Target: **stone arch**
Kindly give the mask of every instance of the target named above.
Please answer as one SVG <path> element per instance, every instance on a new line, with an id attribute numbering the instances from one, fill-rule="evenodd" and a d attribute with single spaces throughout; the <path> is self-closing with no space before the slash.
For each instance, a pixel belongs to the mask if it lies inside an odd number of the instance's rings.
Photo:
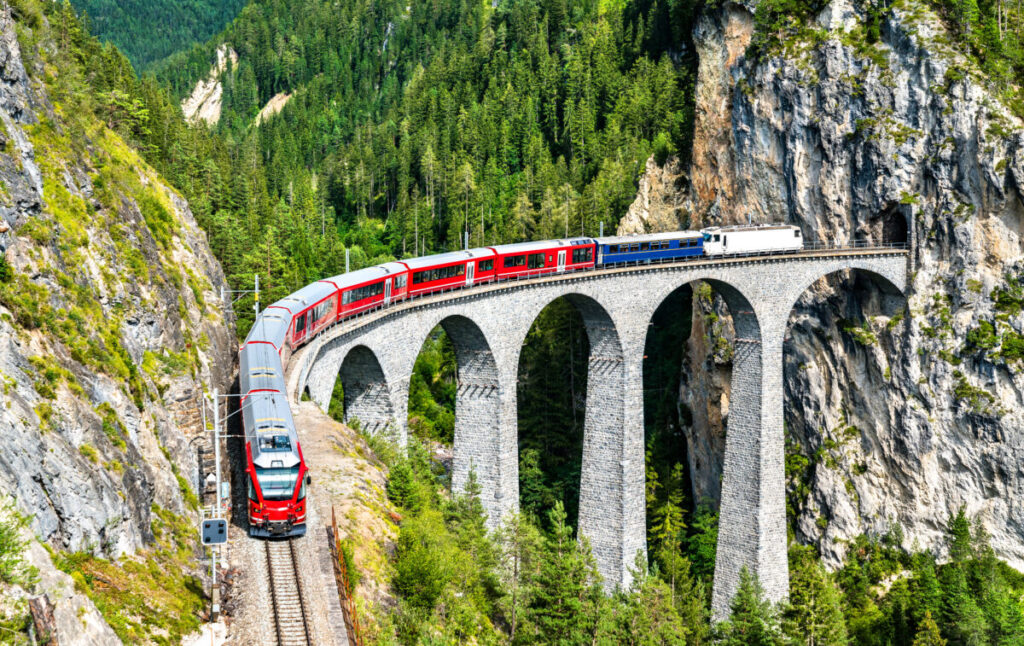
<path id="1" fill-rule="evenodd" d="M 478 324 L 465 316 L 456 314 L 445 317 L 439 323 L 451 341 L 455 351 L 457 368 L 457 383 L 453 448 L 452 485 L 453 491 L 464 491 L 472 470 L 483 492 L 501 492 L 501 468 L 496 429 L 500 418 L 501 397 L 503 390 L 496 361 L 486 335 Z M 486 496 L 482 502 L 488 514 L 489 523 L 494 527 L 500 520 L 500 510 Z"/>
<path id="2" fill-rule="evenodd" d="M 799 300 L 814 286 L 824 279 L 831 279 L 849 277 L 855 278 L 860 277 L 868 278 L 879 290 L 882 294 L 899 302 L 905 301 L 904 289 L 906 284 L 906 276 L 905 267 L 896 268 L 887 266 L 883 267 L 871 262 L 860 262 L 854 261 L 841 266 L 831 267 L 819 274 L 798 282 L 794 282 L 790 289 L 789 309 L 786 313 L 787 317 L 791 315 Z"/>
<path id="3" fill-rule="evenodd" d="M 589 345 L 579 497 L 579 515 L 576 521 L 579 536 L 587 538 L 606 586 L 611 588 L 627 584 L 628 571 L 638 550 L 645 551 L 642 528 L 643 522 L 642 500 L 639 512 L 640 531 L 638 544 L 635 532 L 629 532 L 628 526 L 637 519 L 636 501 L 629 494 L 630 468 L 642 467 L 642 440 L 624 432 L 627 412 L 627 373 L 622 342 L 617 325 L 608 310 L 591 296 L 573 292 L 541 302 L 525 327 L 519 347 L 524 343 L 526 334 L 542 311 L 558 298 L 563 298 L 575 308 L 582 318 Z M 641 461 L 629 461 L 629 442 L 639 442 Z"/>
<path id="4" fill-rule="evenodd" d="M 783 363 L 783 388 L 785 423 L 792 441 L 811 454 L 828 444 L 829 439 L 848 444 L 839 454 L 839 470 L 844 473 L 843 486 L 817 500 L 842 500 L 849 490 L 855 492 L 851 498 L 864 496 L 864 480 L 857 476 L 873 477 L 868 468 L 877 458 L 884 463 L 889 447 L 883 438 L 901 436 L 894 428 L 900 418 L 890 415 L 884 394 L 889 377 L 885 371 L 901 371 L 895 348 L 886 344 L 886 327 L 898 333 L 902 328 L 896 323 L 907 307 L 902 287 L 904 277 L 880 267 L 856 266 L 844 269 L 833 269 L 799 286 L 804 290 L 792 296 L 790 309 L 785 312 L 786 328 Z M 833 541 L 835 526 L 819 527 L 814 522 L 820 513 L 828 516 L 826 505 L 812 513 L 797 505 L 794 521 L 799 540 L 814 542 L 835 559 L 841 559 L 845 550 Z M 859 514 L 862 531 L 885 531 L 889 519 L 886 514 Z M 894 325 L 882 325 L 886 318 Z M 853 471 L 853 464 L 865 471 Z M 871 430 L 861 434 L 854 429 Z M 863 512 L 858 502 L 853 507 Z M 826 478 L 817 482 L 831 482 Z"/>
<path id="5" fill-rule="evenodd" d="M 729 364 L 718 377 L 725 379 L 730 389 L 738 373 L 746 373 L 748 368 L 756 368 L 760 359 L 750 351 L 751 344 L 757 345 L 760 340 L 760 327 L 750 302 L 737 288 L 728 283 L 712 278 L 694 278 L 673 286 L 672 289 L 660 295 L 650 312 L 643 340 L 644 359 L 648 359 L 649 345 L 654 334 L 656 318 L 664 307 L 689 287 L 696 298 L 699 283 L 705 283 L 724 301 L 735 332 L 736 343 L 727 349 L 730 353 Z M 693 505 L 709 500 L 717 507 L 721 498 L 722 475 L 726 434 L 711 437 L 706 427 L 713 423 L 728 424 L 728 406 L 709 406 L 703 409 L 695 408 L 692 412 L 692 427 L 685 437 L 688 472 L 692 480 Z M 690 333 L 683 342 L 689 344 L 689 340 L 707 324 L 697 319 L 696 309 L 692 309 L 694 316 Z M 679 383 L 680 389 L 689 387 L 705 391 L 713 386 L 709 383 L 696 384 L 681 378 Z M 646 429 L 649 412 L 645 401 L 644 410 L 644 424 Z M 734 398 L 723 392 L 721 397 L 731 404 Z M 645 389 L 654 386 L 647 384 L 648 372 L 644 368 Z M 713 348 L 704 348 L 709 355 L 714 353 Z M 723 415 L 722 419 L 715 418 L 718 413 Z M 672 396 L 679 396 L 678 389 Z M 685 305 L 693 307 L 692 302 Z"/>
<path id="6" fill-rule="evenodd" d="M 764 366 L 773 353 L 766 352 L 764 331 L 757 309 L 745 292 L 718 277 L 694 276 L 682 284 L 691 284 L 699 280 L 707 283 L 725 302 L 731 316 L 735 334 L 733 345 L 730 406 L 727 417 L 719 511 L 719 528 L 712 603 L 717 618 L 727 615 L 729 603 L 738 587 L 740 572 L 744 566 L 759 574 L 766 589 L 776 599 L 788 588 L 788 571 L 784 557 L 781 563 L 772 558 L 773 548 L 781 547 L 784 556 L 786 541 L 783 469 L 772 468 L 784 460 L 784 451 L 780 410 L 778 424 L 773 424 L 773 402 L 765 401 Z M 657 300 L 658 306 L 683 285 L 679 283 Z"/>
<path id="7" fill-rule="evenodd" d="M 356 345 L 347 352 L 338 371 L 343 390 L 344 418 L 347 423 L 357 418 L 365 431 L 374 434 L 382 431 L 395 419 L 387 380 L 376 354 L 367 345 Z"/>

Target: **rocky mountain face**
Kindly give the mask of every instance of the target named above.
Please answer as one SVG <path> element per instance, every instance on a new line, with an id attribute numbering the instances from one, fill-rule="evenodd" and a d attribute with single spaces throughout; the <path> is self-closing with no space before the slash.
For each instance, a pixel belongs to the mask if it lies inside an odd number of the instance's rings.
<path id="1" fill-rule="evenodd" d="M 55 50 L 43 23 L 20 19 L 16 29 L 9 5 L 0 3 L 0 274 L 0 426 L 5 445 L 0 454 L 0 498 L 31 518 L 30 530 L 41 543 L 58 552 L 84 552 L 114 560 L 131 554 L 153 542 L 156 509 L 189 515 L 195 507 L 197 469 L 191 436 L 201 433 L 197 406 L 203 386 L 224 388 L 230 384 L 235 339 L 231 314 L 222 309 L 219 293 L 226 281 L 185 201 L 170 187 L 107 125 L 76 112 L 73 95 L 50 57 Z M 116 639 L 83 595 L 76 593 L 67 576 L 55 570 L 48 553 L 35 543 L 27 556 L 42 571 L 34 594 L 46 594 L 54 605 L 59 643 L 108 643 Z M 30 594 L 0 585 L 0 596 Z"/>
<path id="2" fill-rule="evenodd" d="M 912 245 L 912 287 L 906 300 L 890 298 L 870 275 L 839 275 L 820 281 L 795 305 L 785 349 L 786 415 L 789 450 L 808 459 L 788 476 L 798 540 L 819 544 L 826 561 L 836 566 L 844 556 L 846 540 L 864 532 L 879 534 L 899 525 L 905 546 L 935 547 L 949 517 L 962 505 L 983 523 L 999 556 L 1024 569 L 1024 509 L 1017 503 L 1024 492 L 1024 229 L 1022 122 L 987 89 L 984 75 L 954 48 L 939 18 L 923 5 L 898 0 L 880 17 L 878 38 L 868 38 L 866 9 L 847 0 L 832 0 L 800 35 L 752 51 L 755 4 L 726 2 L 704 13 L 694 33 L 700 57 L 693 159 L 683 201 L 693 225 L 784 220 L 802 226 L 805 238 L 831 242 L 906 242 Z M 683 375 L 682 402 L 695 412 L 690 434 L 690 461 L 696 497 L 717 497 L 722 457 L 722 425 L 728 421 L 728 366 L 714 356 L 720 339 L 700 326 L 716 302 L 694 298 L 695 326 Z M 638 198 L 636 216 L 630 230 L 644 228 L 643 200 Z"/>

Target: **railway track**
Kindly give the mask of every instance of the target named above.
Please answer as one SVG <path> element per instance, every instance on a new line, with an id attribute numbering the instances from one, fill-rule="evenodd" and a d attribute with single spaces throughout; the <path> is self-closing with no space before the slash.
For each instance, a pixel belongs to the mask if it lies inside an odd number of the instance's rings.
<path id="1" fill-rule="evenodd" d="M 277 646 L 305 646 L 311 642 L 308 613 L 296 559 L 294 540 L 278 541 L 266 540 L 267 570 L 273 614 L 276 642 Z"/>

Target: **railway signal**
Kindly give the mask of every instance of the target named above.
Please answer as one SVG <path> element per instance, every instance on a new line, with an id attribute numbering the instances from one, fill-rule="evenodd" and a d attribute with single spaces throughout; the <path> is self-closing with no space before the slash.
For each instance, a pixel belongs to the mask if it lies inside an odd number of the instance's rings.
<path id="1" fill-rule="evenodd" d="M 202 520 L 200 530 L 201 538 L 203 545 L 219 545 L 227 542 L 227 523 L 226 519 L 217 518 Z"/>

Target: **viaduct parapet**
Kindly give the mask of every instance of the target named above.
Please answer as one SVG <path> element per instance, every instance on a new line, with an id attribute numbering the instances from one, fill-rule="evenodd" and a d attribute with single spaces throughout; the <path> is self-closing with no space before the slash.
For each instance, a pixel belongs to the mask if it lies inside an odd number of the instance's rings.
<path id="1" fill-rule="evenodd" d="M 817 279 L 846 269 L 867 272 L 899 299 L 907 284 L 907 252 L 898 249 L 805 253 L 796 255 L 700 261 L 559 275 L 530 281 L 502 283 L 413 300 L 343 323 L 324 333 L 304 354 L 294 394 L 305 390 L 326 411 L 337 379 L 342 380 L 346 418 L 355 417 L 373 433 L 390 427 L 400 444 L 405 442 L 410 375 L 425 338 L 437 325 L 443 326 L 454 346 L 459 369 L 454 440 L 453 488 L 462 490 L 472 469 L 476 473 L 490 527 L 495 528 L 506 514 L 518 511 L 517 382 L 520 352 L 530 328 L 543 308 L 563 296 L 579 310 L 586 327 L 590 346 L 578 524 L 580 534 L 588 538 L 606 587 L 628 587 L 637 552 L 646 555 L 644 442 L 642 361 L 648 328 L 656 309 L 676 290 L 695 281 L 706 281 L 727 301 L 736 331 L 713 595 L 714 618 L 725 619 L 743 567 L 757 574 L 769 600 L 780 601 L 788 596 L 783 427 L 783 340 L 792 306 Z"/>

